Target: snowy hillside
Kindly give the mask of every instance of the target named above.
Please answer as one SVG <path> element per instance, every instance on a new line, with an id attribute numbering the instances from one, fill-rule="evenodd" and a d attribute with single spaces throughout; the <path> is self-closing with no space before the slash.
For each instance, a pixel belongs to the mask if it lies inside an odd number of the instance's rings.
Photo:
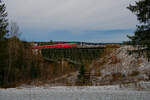
<path id="1" fill-rule="evenodd" d="M 133 50 L 134 48 L 130 46 L 122 46 L 122 47 L 115 49 L 110 53 L 105 55 L 105 56 L 98 59 L 92 62 L 94 63 L 90 64 L 90 69 L 88 81 L 91 84 L 85 84 L 88 85 L 103 85 L 124 84 L 130 84 L 132 83 L 138 85 L 139 82 L 144 81 L 144 82 L 149 81 L 150 77 L 150 62 L 148 62 L 146 58 L 142 57 L 139 57 L 139 59 L 137 54 L 129 55 L 128 49 L 129 50 Z M 60 80 L 58 80 L 56 81 L 62 80 L 66 80 L 69 84 L 74 85 L 76 84 L 78 72 L 74 72 L 69 75 L 65 75 L 67 76 L 65 77 L 56 78 Z M 61 85 L 60 83 L 59 85 Z"/>
<path id="2" fill-rule="evenodd" d="M 65 74 L 61 76 L 51 79 L 44 83 L 42 83 L 42 85 L 47 86 L 73 86 L 77 85 L 81 86 L 92 86 L 111 85 L 120 85 L 120 87 L 125 88 L 131 88 L 146 89 L 150 89 L 150 81 L 149 83 L 150 77 L 150 63 L 146 58 L 142 57 L 138 57 L 138 54 L 134 54 L 130 55 L 129 54 L 128 50 L 133 50 L 134 48 L 130 46 L 122 46 L 122 47 L 109 50 L 112 51 L 108 53 L 106 48 L 106 54 L 104 51 L 104 55 L 100 58 L 96 60 L 93 61 L 88 67 L 89 67 L 89 71 L 87 72 L 85 72 L 84 77 L 83 84 L 78 81 L 78 77 L 79 71 L 71 72 L 69 74 Z M 34 81 L 33 84 L 31 85 L 34 85 Z"/>

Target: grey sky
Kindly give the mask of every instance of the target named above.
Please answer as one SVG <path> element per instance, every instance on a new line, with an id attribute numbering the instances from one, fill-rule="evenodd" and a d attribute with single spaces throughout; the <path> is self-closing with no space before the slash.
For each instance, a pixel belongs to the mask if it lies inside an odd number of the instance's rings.
<path id="1" fill-rule="evenodd" d="M 128 5 L 135 2 L 135 0 L 3 0 L 6 4 L 9 16 L 9 20 L 11 20 L 17 22 L 21 28 L 25 30 L 32 29 L 48 29 L 52 31 L 55 30 L 68 30 L 76 33 L 77 34 L 84 33 L 81 31 L 90 30 L 102 30 L 123 29 L 133 29 L 137 23 L 136 17 L 128 10 L 126 8 Z"/>

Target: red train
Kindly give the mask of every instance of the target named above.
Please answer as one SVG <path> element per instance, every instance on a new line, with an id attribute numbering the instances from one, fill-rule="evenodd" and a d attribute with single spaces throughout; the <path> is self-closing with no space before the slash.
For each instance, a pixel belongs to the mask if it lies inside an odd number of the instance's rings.
<path id="1" fill-rule="evenodd" d="M 32 49 L 41 49 L 54 48 L 58 48 L 71 47 L 77 47 L 77 44 L 75 43 L 67 43 L 65 44 L 61 44 L 49 45 L 37 46 L 33 46 Z"/>

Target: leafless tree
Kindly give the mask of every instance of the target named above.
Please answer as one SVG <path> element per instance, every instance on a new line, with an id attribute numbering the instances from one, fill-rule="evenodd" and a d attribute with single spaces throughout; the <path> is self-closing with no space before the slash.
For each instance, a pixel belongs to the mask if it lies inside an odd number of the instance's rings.
<path id="1" fill-rule="evenodd" d="M 21 32 L 20 32 L 18 24 L 15 22 L 11 22 L 9 26 L 9 35 L 10 37 L 14 37 L 14 36 L 19 38 L 21 34 Z"/>
<path id="2" fill-rule="evenodd" d="M 10 38 L 8 40 L 8 70 L 6 76 L 6 80 L 8 80 L 9 76 L 10 78 L 12 68 L 14 65 L 13 64 L 17 58 L 18 57 L 18 53 L 20 53 L 16 50 L 18 50 L 19 47 L 20 49 L 19 44 L 19 37 L 21 33 L 19 31 L 19 26 L 16 24 L 18 23 L 12 22 L 9 24 L 9 36 Z"/>

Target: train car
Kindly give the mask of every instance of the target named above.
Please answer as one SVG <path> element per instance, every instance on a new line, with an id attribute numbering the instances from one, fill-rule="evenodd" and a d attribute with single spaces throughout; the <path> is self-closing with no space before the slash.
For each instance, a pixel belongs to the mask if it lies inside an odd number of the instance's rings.
<path id="1" fill-rule="evenodd" d="M 73 47 L 77 47 L 77 44 L 75 43 L 67 43 L 65 44 L 59 44 L 49 45 L 37 46 L 33 46 L 32 49 L 42 49 L 55 48 L 60 48 Z"/>

